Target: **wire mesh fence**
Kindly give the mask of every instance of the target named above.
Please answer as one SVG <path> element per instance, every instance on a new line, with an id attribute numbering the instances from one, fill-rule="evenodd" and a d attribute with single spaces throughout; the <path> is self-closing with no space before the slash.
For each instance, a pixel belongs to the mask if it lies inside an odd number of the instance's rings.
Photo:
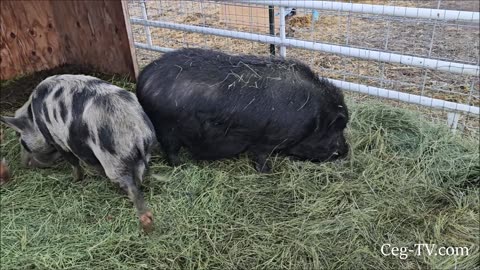
<path id="1" fill-rule="evenodd" d="M 366 0 L 324 1 L 170 1 L 137 0 L 129 2 L 129 11 L 132 22 L 132 31 L 137 49 L 137 57 L 141 68 L 168 50 L 185 47 L 203 47 L 234 53 L 269 55 L 272 51 L 271 43 L 277 43 L 275 52 L 280 55 L 280 47 L 287 47 L 285 56 L 300 60 L 308 64 L 323 77 L 332 79 L 343 88 L 354 91 L 361 90 L 369 95 L 391 98 L 387 102 L 395 106 L 412 106 L 398 100 L 425 105 L 416 107 L 434 120 L 446 122 L 457 129 L 478 134 L 480 97 L 479 67 L 480 63 L 479 46 L 478 1 L 427 0 L 423 1 Z M 350 93 L 353 98 L 360 100 L 366 97 Z M 283 21 L 286 27 L 279 27 Z"/>

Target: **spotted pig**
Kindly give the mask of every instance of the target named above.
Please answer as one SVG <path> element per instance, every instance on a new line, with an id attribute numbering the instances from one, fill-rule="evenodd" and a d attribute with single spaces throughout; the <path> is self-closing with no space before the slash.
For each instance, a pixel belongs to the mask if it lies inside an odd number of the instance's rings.
<path id="1" fill-rule="evenodd" d="M 83 178 L 81 163 L 88 165 L 118 184 L 125 190 L 135 206 L 144 230 L 151 230 L 153 223 L 153 217 L 151 212 L 146 206 L 142 193 L 139 189 L 144 175 L 147 169 L 151 150 L 156 140 L 154 129 L 150 121 L 137 100 L 135 95 L 125 90 L 94 77 L 81 75 L 57 75 L 48 78 L 41 82 L 34 90 L 29 99 L 21 108 L 17 110 L 14 117 L 1 117 L 1 121 L 15 130 L 19 135 L 22 153 L 21 158 L 23 164 L 30 167 L 49 167 L 62 158 L 72 165 L 74 179 L 79 180 Z"/>

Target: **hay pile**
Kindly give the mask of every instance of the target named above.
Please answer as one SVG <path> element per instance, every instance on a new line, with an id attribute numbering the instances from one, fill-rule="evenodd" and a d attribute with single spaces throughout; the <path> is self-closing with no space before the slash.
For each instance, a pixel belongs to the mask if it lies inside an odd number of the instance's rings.
<path id="1" fill-rule="evenodd" d="M 378 102 L 368 102 L 361 104 L 350 104 L 351 118 L 348 135 L 352 150 L 349 159 L 338 162 L 319 164 L 291 161 L 280 157 L 272 158 L 274 166 L 272 175 L 256 174 L 247 158 L 214 162 L 190 162 L 179 168 L 168 167 L 162 157 L 154 156 L 151 166 L 152 172 L 163 177 L 148 176 L 144 188 L 145 196 L 155 215 L 156 231 L 150 236 L 141 235 L 132 204 L 108 181 L 92 174 L 83 182 L 72 182 L 70 167 L 65 164 L 46 170 L 25 170 L 19 167 L 19 146 L 13 131 L 8 128 L 1 150 L 11 165 L 13 180 L 0 189 L 1 201 L 1 269 L 37 268 L 42 269 L 213 269 L 353 269 L 450 268 L 472 269 L 478 266 L 479 216 L 479 185 L 480 172 L 478 142 L 473 138 L 455 136 L 443 127 L 431 124 L 412 112 L 385 106 Z M 405 260 L 381 255 L 380 248 L 383 243 L 411 247 L 417 243 L 434 243 L 440 246 L 466 246 L 471 248 L 469 257 L 411 256 Z"/>
<path id="2" fill-rule="evenodd" d="M 311 25 L 311 15 L 306 15 L 302 16 L 295 16 L 290 19 L 288 19 L 288 22 L 289 26 L 294 27 L 310 27 Z"/>

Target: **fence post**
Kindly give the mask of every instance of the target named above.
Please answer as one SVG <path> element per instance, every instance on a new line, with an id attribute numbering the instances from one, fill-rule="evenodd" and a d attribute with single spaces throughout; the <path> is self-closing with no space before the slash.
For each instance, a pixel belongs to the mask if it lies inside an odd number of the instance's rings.
<path id="1" fill-rule="evenodd" d="M 271 36 L 275 36 L 275 31 L 274 6 L 268 6 L 269 10 L 269 32 Z M 275 44 L 270 44 L 270 54 L 274 56 L 275 54 Z"/>
<path id="2" fill-rule="evenodd" d="M 285 42 L 284 44 L 286 37 L 286 26 L 285 11 L 285 7 L 281 6 L 279 16 L 280 14 L 280 38 L 281 42 L 280 49 L 280 56 L 284 58 L 286 58 L 286 51 Z"/>
<path id="3" fill-rule="evenodd" d="M 144 1 L 141 1 L 142 12 L 142 16 L 144 20 L 148 20 L 147 13 L 146 4 L 146 0 L 142 0 Z M 146 37 L 147 39 L 147 44 L 150 46 L 152 46 L 152 42 L 150 28 L 149 26 L 145 26 Z"/>
<path id="4" fill-rule="evenodd" d="M 449 112 L 447 115 L 447 122 L 448 126 L 453 133 L 456 133 L 459 120 L 460 116 L 460 113 L 454 112 Z"/>
<path id="5" fill-rule="evenodd" d="M 162 6 L 162 2 L 160 1 L 158 1 L 158 16 L 162 16 L 163 13 L 162 8 L 163 10 Z"/>

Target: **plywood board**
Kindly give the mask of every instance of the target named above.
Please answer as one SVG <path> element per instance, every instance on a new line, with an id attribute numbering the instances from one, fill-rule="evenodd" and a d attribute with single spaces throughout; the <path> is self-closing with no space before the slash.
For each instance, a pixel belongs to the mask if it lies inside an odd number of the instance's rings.
<path id="1" fill-rule="evenodd" d="M 50 2 L 36 1 L 0 1 L 0 10 L 1 14 L 0 19 L 0 79 L 4 80 L 12 78 L 19 75 L 31 73 L 35 71 L 51 68 L 65 63 L 66 60 L 63 52 L 63 48 L 57 32 L 57 24 L 54 19 L 52 7 Z"/>
<path id="2" fill-rule="evenodd" d="M 235 27 L 246 29 L 250 29 L 256 32 L 267 34 L 269 33 L 269 10 L 268 6 L 246 6 L 226 4 L 221 7 L 221 20 L 228 25 L 237 26 Z M 279 29 L 279 16 L 274 16 L 275 24 L 275 29 Z M 278 14 L 278 8 L 274 8 L 274 14 Z"/>
<path id="3" fill-rule="evenodd" d="M 52 1 L 1 1 L 1 40 L 0 53 L 1 79 L 3 80 L 45 69 L 52 68 L 62 64 L 71 64 L 89 66 L 98 71 L 106 73 L 128 74 L 133 80 L 136 76 L 137 72 L 135 55 L 132 51 L 131 42 L 129 38 L 127 24 L 125 20 L 125 5 L 120 1 L 99 0 L 95 1 Z"/>

